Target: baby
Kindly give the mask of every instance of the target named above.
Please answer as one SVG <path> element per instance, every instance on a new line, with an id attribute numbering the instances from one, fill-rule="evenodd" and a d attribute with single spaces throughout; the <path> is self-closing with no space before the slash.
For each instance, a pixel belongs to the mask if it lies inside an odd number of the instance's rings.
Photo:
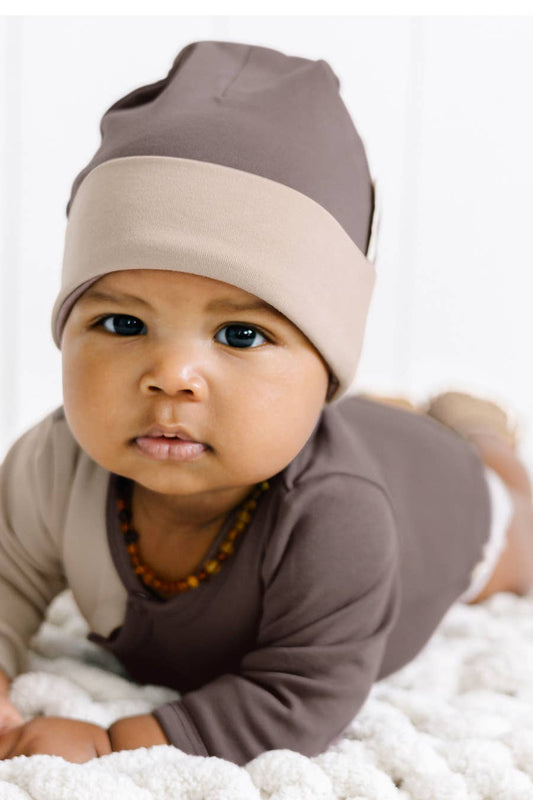
<path id="1" fill-rule="evenodd" d="M 454 392 L 437 397 L 424 409 L 347 392 L 356 374 L 375 277 L 371 254 L 376 235 L 374 189 L 362 143 L 340 97 L 339 80 L 326 62 L 290 57 L 269 48 L 203 40 L 182 49 L 165 79 L 131 91 L 103 115 L 101 148 L 74 181 L 69 203 L 61 288 L 52 313 L 52 336 L 62 355 L 64 403 L 14 442 L 2 463 L 0 513 L 0 758 L 48 752 L 78 763 L 115 751 L 170 743 L 187 754 L 222 757 L 241 766 L 266 750 L 286 748 L 314 757 L 339 738 L 361 708 L 374 682 L 401 668 L 417 655 L 454 601 L 478 602 L 496 591 L 527 592 L 533 582 L 533 517 L 529 479 L 496 406 Z M 26 722 L 9 700 L 10 681 L 27 667 L 27 648 L 52 599 L 68 586 L 90 628 L 88 638 L 113 654 L 132 680 L 175 688 L 181 697 L 146 714 L 119 719 L 108 729 L 79 720 L 43 717 Z"/>

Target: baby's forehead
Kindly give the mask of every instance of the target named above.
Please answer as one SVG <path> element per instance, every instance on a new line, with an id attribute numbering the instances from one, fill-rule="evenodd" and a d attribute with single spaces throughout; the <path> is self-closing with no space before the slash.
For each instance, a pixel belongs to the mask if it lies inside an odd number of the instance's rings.
<path id="1" fill-rule="evenodd" d="M 108 273 L 87 288 L 80 299 L 83 305 L 99 301 L 139 301 L 148 306 L 152 305 L 157 308 L 158 303 L 192 303 L 206 313 L 260 311 L 272 315 L 278 322 L 282 322 L 299 331 L 297 326 L 277 308 L 258 296 L 232 284 L 198 274 L 171 270 L 123 270 L 116 272 Z"/>
<path id="2" fill-rule="evenodd" d="M 102 298 L 106 295 L 140 297 L 152 292 L 154 299 L 160 293 L 161 298 L 196 300 L 200 303 L 204 301 L 208 310 L 224 309 L 224 304 L 230 307 L 233 303 L 236 309 L 241 306 L 243 310 L 250 309 L 263 309 L 284 317 L 283 313 L 264 299 L 235 285 L 194 273 L 180 272 L 173 270 L 132 270 L 107 273 L 89 286 L 84 293 L 86 298 L 98 297 Z"/>

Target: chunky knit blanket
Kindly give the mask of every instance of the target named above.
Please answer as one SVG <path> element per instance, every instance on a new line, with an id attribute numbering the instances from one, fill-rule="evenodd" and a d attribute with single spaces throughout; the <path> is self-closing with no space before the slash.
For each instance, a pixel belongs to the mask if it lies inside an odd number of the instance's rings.
<path id="1" fill-rule="evenodd" d="M 186 755 L 175 747 L 165 745 L 115 753 L 78 765 L 56 756 L 37 755 L 0 761 L 0 800 L 262 800 L 533 800 L 533 594 L 523 597 L 502 592 L 477 605 L 453 604 L 423 651 L 403 669 L 374 685 L 368 698 L 340 741 L 314 759 L 283 749 L 266 752 L 242 767 L 219 758 Z M 40 630 L 33 639 L 28 671 L 14 679 L 11 698 L 27 720 L 40 714 L 81 719 L 106 726 L 119 717 L 145 713 L 179 694 L 161 686 L 139 686 L 128 680 L 115 658 L 84 638 L 88 629 L 68 590 L 55 599 Z"/>

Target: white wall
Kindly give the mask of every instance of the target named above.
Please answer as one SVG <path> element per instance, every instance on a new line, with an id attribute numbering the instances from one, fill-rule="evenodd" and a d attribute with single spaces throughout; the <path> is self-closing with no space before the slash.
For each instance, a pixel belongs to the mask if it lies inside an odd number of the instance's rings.
<path id="1" fill-rule="evenodd" d="M 135 87 L 164 77 L 180 48 L 198 39 L 223 39 L 274 47 L 288 54 L 327 59 L 341 80 L 341 92 L 366 146 L 372 171 L 381 190 L 382 219 L 377 267 L 378 277 L 362 357 L 353 390 L 405 394 L 416 403 L 445 388 L 484 394 L 512 409 L 523 431 L 523 452 L 533 466 L 533 380 L 530 374 L 530 349 L 533 345 L 532 190 L 533 182 L 531 76 L 533 69 L 533 17 L 245 17 L 0 17 L 0 203 L 0 458 L 21 433 L 61 403 L 61 361 L 50 334 L 50 314 L 59 286 L 67 203 L 73 179 L 100 146 L 99 120 L 111 103 Z"/>

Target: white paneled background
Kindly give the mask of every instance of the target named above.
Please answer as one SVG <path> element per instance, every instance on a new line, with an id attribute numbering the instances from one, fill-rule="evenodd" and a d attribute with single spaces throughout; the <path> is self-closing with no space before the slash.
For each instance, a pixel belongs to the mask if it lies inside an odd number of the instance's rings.
<path id="1" fill-rule="evenodd" d="M 533 17 L 131 17 L 0 17 L 0 259 L 0 459 L 13 441 L 62 401 L 61 358 L 50 334 L 50 314 L 59 287 L 67 202 L 73 180 L 99 147 L 99 118 L 114 101 L 137 86 L 164 78 L 177 52 L 189 42 L 204 39 L 230 40 L 276 48 L 290 55 L 327 59 L 341 80 L 341 92 L 367 148 L 372 173 L 378 182 L 382 211 L 376 285 L 361 362 L 353 390 L 404 395 L 418 403 L 440 390 L 453 389 L 482 394 L 507 406 L 522 427 L 522 452 L 533 466 L 533 387 L 531 349 L 533 345 L 533 153 Z"/>

